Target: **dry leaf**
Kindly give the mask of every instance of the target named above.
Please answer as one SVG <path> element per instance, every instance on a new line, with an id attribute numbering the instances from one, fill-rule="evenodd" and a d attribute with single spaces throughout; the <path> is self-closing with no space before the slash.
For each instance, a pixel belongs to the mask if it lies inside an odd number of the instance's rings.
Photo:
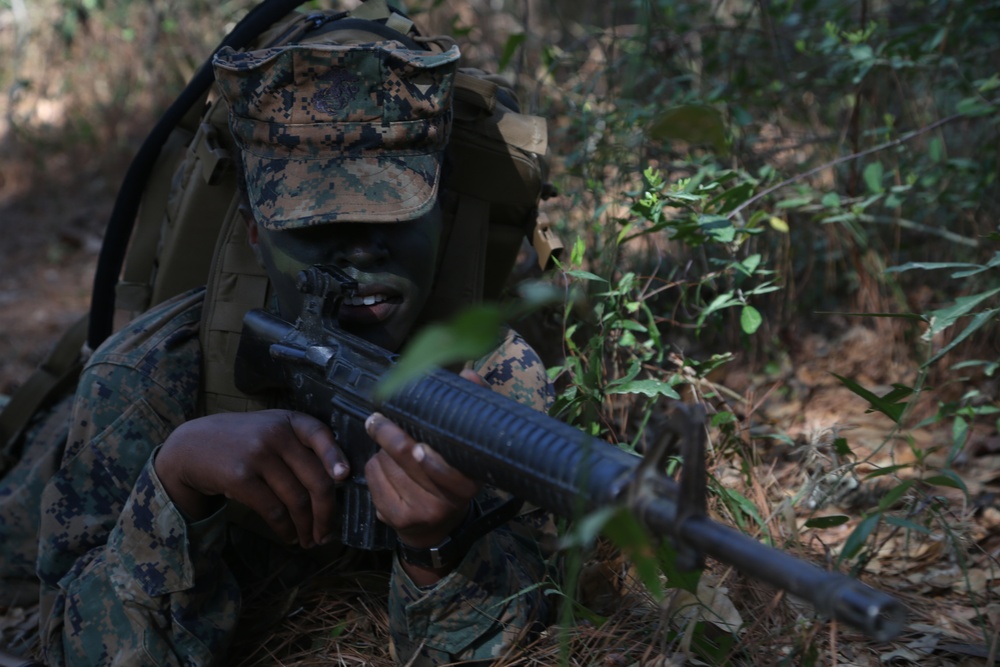
<path id="1" fill-rule="evenodd" d="M 670 608 L 686 620 L 690 621 L 694 618 L 708 621 L 725 631 L 731 633 L 737 632 L 743 625 L 742 617 L 727 595 L 728 588 L 714 588 L 703 579 L 699 582 L 697 598 L 687 591 L 678 589 L 670 602 Z"/>

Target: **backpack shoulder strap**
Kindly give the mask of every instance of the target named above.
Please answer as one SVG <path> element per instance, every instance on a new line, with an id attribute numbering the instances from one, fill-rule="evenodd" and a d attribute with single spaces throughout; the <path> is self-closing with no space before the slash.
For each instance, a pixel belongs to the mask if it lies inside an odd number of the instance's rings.
<path id="1" fill-rule="evenodd" d="M 0 474 L 6 470 L 11 463 L 19 458 L 20 437 L 34 416 L 43 408 L 52 403 L 65 392 L 72 388 L 86 359 L 85 347 L 88 325 L 88 316 L 83 316 L 65 332 L 46 358 L 25 382 L 14 393 L 0 414 Z"/>
<path id="2" fill-rule="evenodd" d="M 442 183 L 441 199 L 445 222 L 441 261 L 433 295 L 423 315 L 425 320 L 442 319 L 471 304 L 499 298 L 525 239 L 532 241 L 542 270 L 549 267 L 550 258 L 557 255 L 563 245 L 547 225 L 538 223 L 538 201 L 548 195 L 546 179 L 547 127 L 545 118 L 520 112 L 519 103 L 510 83 L 502 77 L 471 68 L 459 69 L 455 80 L 454 121 L 447 157 L 448 173 Z"/>

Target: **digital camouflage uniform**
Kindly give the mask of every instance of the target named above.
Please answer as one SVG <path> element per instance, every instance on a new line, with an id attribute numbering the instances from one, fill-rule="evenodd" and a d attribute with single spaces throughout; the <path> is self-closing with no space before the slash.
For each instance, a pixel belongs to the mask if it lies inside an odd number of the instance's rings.
<path id="1" fill-rule="evenodd" d="M 38 586 L 35 571 L 39 520 L 38 505 L 45 483 L 58 468 L 68 433 L 69 415 L 72 405 L 72 396 L 67 396 L 52 408 L 40 414 L 27 430 L 22 439 L 24 446 L 19 459 L 0 479 L 0 611 L 9 607 L 26 607 L 38 602 Z"/>
<path id="2" fill-rule="evenodd" d="M 96 351 L 81 376 L 64 440 L 56 420 L 50 444 L 31 449 L 37 479 L 45 476 L 65 443 L 62 465 L 46 485 L 41 503 L 37 572 L 41 585 L 41 643 L 49 665 L 222 665 L 239 623 L 245 592 L 259 590 L 263 581 L 291 585 L 323 567 L 374 560 L 372 554 L 328 549 L 303 550 L 267 540 L 222 509 L 202 520 L 189 522 L 168 498 L 152 466 L 157 450 L 175 428 L 199 415 L 202 351 L 199 339 L 204 291 L 196 290 L 167 301 L 129 324 Z M 412 219 L 433 208 L 440 176 L 440 157 L 449 133 L 451 84 L 459 53 L 453 48 L 443 54 L 415 53 L 389 45 L 291 47 L 246 54 L 227 52 L 216 58 L 216 76 L 231 108 L 230 122 L 243 159 L 249 197 L 257 223 L 272 230 L 340 221 L 382 222 Z M 544 597 L 531 587 L 546 575 L 534 536 L 537 517 L 525 516 L 478 540 L 453 572 L 431 587 L 416 587 L 393 558 L 389 602 L 390 632 L 398 662 L 417 665 L 496 657 L 510 648 L 545 612 Z M 554 396 L 539 358 L 521 338 L 511 331 L 493 353 L 476 364 L 477 372 L 497 391 L 542 411 Z M 19 577 L 31 559 L 30 526 L 34 510 L 30 498 L 25 498 L 29 519 L 0 515 L 0 525 L 20 537 L 0 545 L 0 582 L 9 566 Z M 493 493 L 485 490 L 479 502 L 489 505 Z M 27 495 L 39 492 L 36 478 Z M 0 511 L 17 511 L 8 503 Z"/>

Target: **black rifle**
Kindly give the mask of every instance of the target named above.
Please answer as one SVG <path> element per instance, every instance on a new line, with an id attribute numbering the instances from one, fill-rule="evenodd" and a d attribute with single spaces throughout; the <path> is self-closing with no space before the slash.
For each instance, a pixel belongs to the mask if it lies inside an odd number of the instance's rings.
<path id="1" fill-rule="evenodd" d="M 236 385 L 248 394 L 275 388 L 291 394 L 293 407 L 328 422 L 341 443 L 351 443 L 345 452 L 352 469 L 352 482 L 343 486 L 343 542 L 368 549 L 391 548 L 395 538 L 390 529 L 376 520 L 363 476 L 364 464 L 377 447 L 364 432 L 364 421 L 374 410 L 385 414 L 418 441 L 425 442 L 463 473 L 569 519 L 611 505 L 625 505 L 653 535 L 669 537 L 678 550 L 680 567 L 699 567 L 703 553 L 811 603 L 821 614 L 851 624 L 877 640 L 887 640 L 900 632 L 906 615 L 900 601 L 843 574 L 828 572 L 709 519 L 705 513 L 704 414 L 700 407 L 681 406 L 670 419 L 670 443 L 680 444 L 684 458 L 679 483 L 664 473 L 665 449 L 642 458 L 442 369 L 415 380 L 386 400 L 376 400 L 373 392 L 381 376 L 395 365 L 396 355 L 338 328 L 336 315 L 342 299 L 357 288 L 355 281 L 335 267 L 316 266 L 299 274 L 298 286 L 305 296 L 303 312 L 294 326 L 260 309 L 247 312 L 236 363 Z"/>

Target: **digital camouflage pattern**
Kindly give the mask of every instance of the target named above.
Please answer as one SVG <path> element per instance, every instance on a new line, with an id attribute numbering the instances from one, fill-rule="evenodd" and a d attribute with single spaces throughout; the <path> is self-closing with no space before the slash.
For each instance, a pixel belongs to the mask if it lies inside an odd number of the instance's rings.
<path id="1" fill-rule="evenodd" d="M 35 571 L 39 520 L 38 511 L 39 498 L 46 483 L 59 466 L 68 432 L 69 416 L 73 398 L 70 394 L 52 408 L 40 414 L 28 428 L 23 438 L 24 447 L 15 465 L 0 477 L 0 611 L 6 607 L 21 607 L 38 603 L 38 583 Z"/>
<path id="2" fill-rule="evenodd" d="M 413 51 L 394 41 L 354 45 L 297 45 L 245 52 L 224 49 L 213 60 L 216 78 L 230 107 L 230 126 L 241 153 L 255 219 L 267 229 L 289 229 L 336 222 L 395 222 L 418 218 L 432 209 L 440 181 L 441 158 L 451 130 L 451 103 L 459 50 L 454 46 L 445 52 Z"/>
<path id="3" fill-rule="evenodd" d="M 221 665 L 237 626 L 244 592 L 257 589 L 265 579 L 285 587 L 324 566 L 345 567 L 351 554 L 310 551 L 275 544 L 228 520 L 224 509 L 203 520 L 189 524 L 165 494 L 151 463 L 158 447 L 175 427 L 198 415 L 201 351 L 198 337 L 204 292 L 198 289 L 167 302 L 137 319 L 99 348 L 83 372 L 73 407 L 64 463 L 46 487 L 42 501 L 38 572 L 41 579 L 42 637 L 45 658 L 50 665 Z M 396 562 L 393 566 L 389 607 L 392 641 L 399 663 L 421 665 L 501 655 L 546 612 L 540 591 L 521 592 L 545 576 L 534 533 L 537 516 L 517 521 L 480 539 L 455 571 L 430 588 L 416 588 Z M 507 396 L 542 409 L 554 396 L 541 362 L 518 335 L 510 331 L 498 349 L 477 367 L 489 383 Z M 18 562 L 27 556 L 9 553 L 6 543 L 0 546 L 0 563 Z M 481 504 L 496 502 L 490 492 L 484 492 Z"/>

